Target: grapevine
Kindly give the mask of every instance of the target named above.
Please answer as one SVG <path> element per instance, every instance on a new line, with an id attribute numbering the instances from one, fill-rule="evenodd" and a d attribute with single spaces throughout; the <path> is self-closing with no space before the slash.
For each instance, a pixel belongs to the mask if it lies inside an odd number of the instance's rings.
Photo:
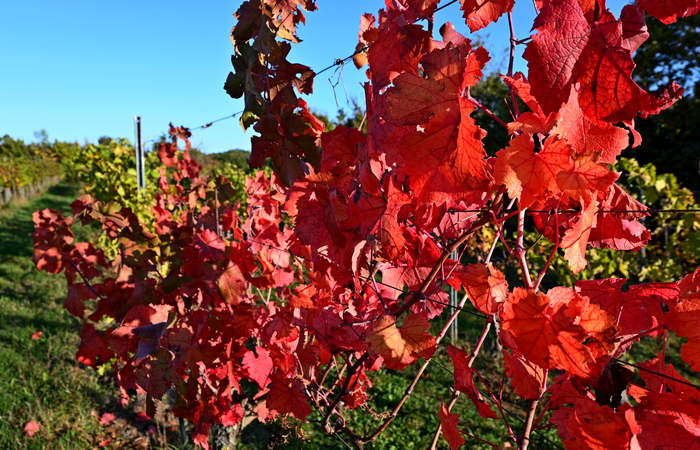
<path id="1" fill-rule="evenodd" d="M 700 391 L 666 361 L 665 346 L 655 359 L 635 365 L 627 360 L 630 349 L 644 337 L 666 342 L 671 332 L 686 339 L 680 354 L 692 372 L 700 370 L 698 319 L 700 312 L 700 268 L 676 281 L 633 284 L 618 278 L 580 280 L 546 289 L 541 282 L 560 254 L 574 276 L 589 267 L 588 247 L 630 252 L 642 250 L 651 237 L 642 220 L 653 213 L 619 185 L 613 166 L 625 148 L 641 143 L 633 121 L 669 108 L 683 93 L 675 82 L 656 92 L 645 91 L 632 80 L 634 51 L 648 38 L 645 13 L 667 23 L 699 12 L 697 1 L 665 2 L 639 0 L 624 7 L 618 18 L 606 8 L 604 0 L 536 0 L 537 15 L 531 36 L 516 36 L 512 19 L 514 0 L 459 1 L 471 33 L 501 19 L 509 22 L 510 65 L 502 79 L 509 89 L 510 117 L 497 117 L 472 95 L 490 55 L 448 23 L 439 25 L 440 40 L 434 39 L 433 22 L 438 0 L 392 0 L 376 15 L 363 15 L 354 62 L 368 71 L 361 129 L 340 125 L 328 131 L 298 95 L 312 93 L 315 74 L 309 67 L 286 60 L 292 44 L 299 40 L 297 27 L 316 6 L 313 0 L 247 0 L 239 8 L 232 33 L 234 70 L 224 84 L 227 93 L 246 102 L 240 124 L 255 129 L 250 165 L 261 168 L 269 159 L 275 172 L 268 178 L 262 170 L 246 181 L 247 205 L 232 200 L 237 191 L 225 177 L 206 178 L 190 154 L 189 129 L 170 127 L 171 141 L 159 144 L 159 177 L 150 206 L 153 223 L 147 223 L 129 208 L 108 212 L 89 194 L 76 200 L 70 218 L 50 209 L 35 212 L 35 259 L 39 269 L 65 274 L 69 287 L 66 308 L 83 322 L 78 360 L 92 367 L 111 362 L 125 402 L 131 392 L 145 393 L 151 415 L 156 401 L 172 390 L 176 397 L 174 413 L 194 423 L 194 441 L 206 449 L 211 425 L 235 426 L 252 416 L 264 422 L 284 415 L 303 421 L 317 416 L 316 426 L 358 447 L 372 442 L 391 425 L 434 359 L 451 321 L 464 312 L 483 319 L 483 333 L 468 349 L 448 345 L 454 378 L 453 395 L 435 406 L 440 422 L 432 446 L 442 434 L 452 449 L 471 442 L 528 448 L 535 431 L 553 424 L 566 448 L 621 448 L 699 447 Z M 365 404 L 373 392 L 369 373 L 383 368 L 401 371 L 413 365 L 419 368 L 401 399 L 368 430 L 350 421 L 348 412 Z M 485 420 L 502 421 L 508 433 L 497 443 L 467 433 L 452 407 L 462 392 Z M 488 334 L 496 333 L 505 370 L 501 387 L 474 366 Z M 87 242 L 75 242 L 71 228 L 77 222 L 97 224 L 119 248 L 111 255 Z M 483 149 L 485 134 L 472 117 L 480 110 L 507 130 L 507 139 L 493 156 Z M 505 383 L 523 407 L 520 423 L 510 421 L 502 398 Z M 492 260 L 497 247 L 518 267 L 518 278 L 507 277 Z M 529 74 L 513 73 L 516 46 L 524 46 Z M 447 310 L 447 322 L 440 319 L 448 306 L 447 287 L 461 291 L 461 305 Z M 533 231 L 547 244 L 543 248 L 525 239 Z"/>

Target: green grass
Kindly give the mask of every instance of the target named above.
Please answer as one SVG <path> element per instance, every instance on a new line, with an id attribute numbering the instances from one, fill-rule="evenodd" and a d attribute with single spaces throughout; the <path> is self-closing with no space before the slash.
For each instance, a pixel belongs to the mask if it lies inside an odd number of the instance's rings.
<path id="1" fill-rule="evenodd" d="M 113 384 L 99 380 L 95 372 L 81 369 L 74 359 L 77 348 L 79 324 L 62 306 L 66 291 L 64 277 L 37 271 L 31 259 L 33 251 L 31 235 L 33 230 L 32 211 L 49 207 L 69 213 L 70 203 L 78 196 L 77 188 L 61 182 L 35 199 L 0 210 L 0 448 L 92 448 L 103 438 L 95 414 L 114 394 Z M 38 422 L 41 429 L 32 437 L 25 436 L 24 425 L 30 420 Z M 43 333 L 40 339 L 34 341 L 31 337 L 37 330 Z"/>

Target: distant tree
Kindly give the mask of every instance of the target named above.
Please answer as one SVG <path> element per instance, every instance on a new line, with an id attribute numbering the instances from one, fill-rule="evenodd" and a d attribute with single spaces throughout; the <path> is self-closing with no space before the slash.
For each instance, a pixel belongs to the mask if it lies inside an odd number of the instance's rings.
<path id="1" fill-rule="evenodd" d="M 242 169 L 247 170 L 249 166 L 248 165 L 248 159 L 250 155 L 250 152 L 244 150 L 236 149 L 226 151 L 217 153 L 211 153 L 211 158 L 216 162 L 221 164 L 226 163 L 231 163 Z"/>
<path id="2" fill-rule="evenodd" d="M 100 136 L 102 137 L 98 138 L 98 144 L 101 145 L 108 145 L 112 140 L 112 138 L 108 136 Z"/>
<path id="3" fill-rule="evenodd" d="M 48 143 L 48 134 L 46 130 L 42 129 L 34 132 L 33 135 L 35 139 L 38 143 L 44 144 Z"/>
<path id="4" fill-rule="evenodd" d="M 353 128 L 358 128 L 362 125 L 364 131 L 364 118 L 365 116 L 364 111 L 360 105 L 354 100 L 352 103 L 350 112 L 346 113 L 342 107 L 337 111 L 335 119 L 331 119 L 328 115 L 314 111 L 314 115 L 326 124 L 326 131 L 332 130 L 340 125 Z"/>

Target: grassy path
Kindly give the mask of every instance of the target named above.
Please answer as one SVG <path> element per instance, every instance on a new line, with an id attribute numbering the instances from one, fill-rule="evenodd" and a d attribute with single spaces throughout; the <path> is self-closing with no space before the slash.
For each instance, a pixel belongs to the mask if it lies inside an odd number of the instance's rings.
<path id="1" fill-rule="evenodd" d="M 101 382 L 93 371 L 86 371 L 79 368 L 74 358 L 78 342 L 79 323 L 64 310 L 62 304 L 66 293 L 65 278 L 37 271 L 31 259 L 33 252 L 31 234 L 33 230 L 32 211 L 43 208 L 52 208 L 66 212 L 70 211 L 70 203 L 77 197 L 77 189 L 65 183 L 60 183 L 34 199 L 0 210 L 0 448 L 93 448 L 103 439 L 96 415 L 99 409 L 113 397 L 113 386 L 109 383 Z M 27 436 L 23 428 L 28 421 L 38 422 L 41 429 L 32 437 Z M 32 339 L 32 334 L 38 331 L 43 332 L 39 339 Z"/>

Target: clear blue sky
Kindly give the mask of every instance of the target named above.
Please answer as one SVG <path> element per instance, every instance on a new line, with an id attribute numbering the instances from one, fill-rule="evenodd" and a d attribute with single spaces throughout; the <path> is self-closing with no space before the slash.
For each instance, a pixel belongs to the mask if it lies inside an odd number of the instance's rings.
<path id="1" fill-rule="evenodd" d="M 193 127 L 242 109 L 242 101 L 231 99 L 222 89 L 229 70 L 232 48 L 228 36 L 235 21 L 232 16 L 241 2 L 163 0 L 108 2 L 73 0 L 66 2 L 25 0 L 1 2 L 0 15 L 4 19 L 0 30 L 0 133 L 33 142 L 35 130 L 46 129 L 50 139 L 92 141 L 103 135 L 133 139 L 133 115 L 142 115 L 144 140 L 157 136 L 167 130 L 168 122 Z M 380 0 L 318 0 L 319 11 L 307 14 L 307 25 L 300 28 L 299 35 L 305 41 L 294 46 L 289 60 L 306 64 L 317 71 L 352 52 L 357 42 L 360 16 L 363 12 L 375 13 L 385 3 Z M 223 151 L 232 148 L 250 149 L 250 133 L 244 134 L 237 120 L 232 119 L 193 133 L 193 144 L 207 152 Z M 490 70 L 506 70 L 507 22 L 504 17 L 480 35 L 493 55 Z M 329 78 L 334 75 L 334 82 L 340 74 L 328 71 L 315 80 L 314 95 L 307 99 L 314 110 L 334 116 L 337 108 Z M 347 64 L 336 92 L 339 107 L 347 107 L 347 98 L 362 100 L 361 82 L 365 80 L 364 71 Z M 528 34 L 534 15 L 533 2 L 520 0 L 515 9 L 516 36 L 523 37 Z M 436 29 L 446 21 L 452 21 L 463 34 L 467 32 L 457 3 L 437 13 Z M 621 1 L 613 1 L 614 12 L 619 13 Z M 525 70 L 521 59 L 516 69 Z"/>

